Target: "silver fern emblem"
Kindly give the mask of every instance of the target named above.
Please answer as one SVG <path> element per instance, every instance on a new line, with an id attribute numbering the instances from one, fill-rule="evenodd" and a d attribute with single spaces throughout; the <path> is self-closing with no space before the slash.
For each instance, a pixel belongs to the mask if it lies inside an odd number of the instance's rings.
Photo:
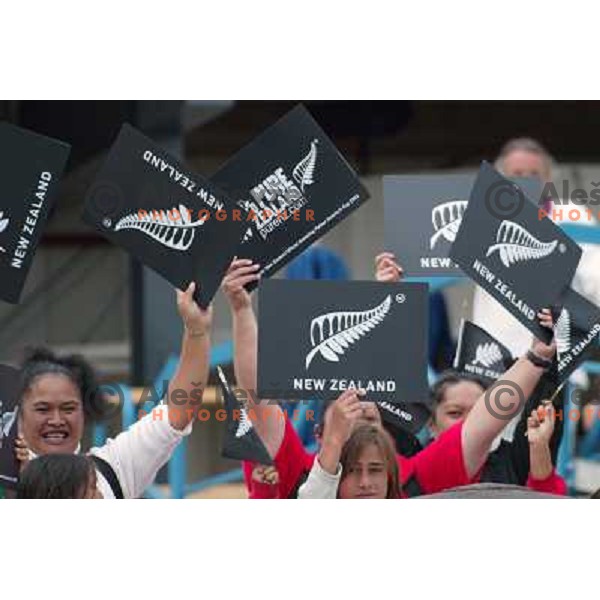
<path id="1" fill-rule="evenodd" d="M 250 419 L 246 408 L 242 402 L 236 398 L 238 404 L 240 409 L 240 420 L 235 435 L 236 438 L 240 438 L 246 435 L 253 427 L 252 421 Z M 226 394 L 233 396 L 226 378 L 220 366 L 217 366 L 217 373 Z"/>
<path id="2" fill-rule="evenodd" d="M 343 355 L 346 349 L 383 321 L 384 317 L 388 314 L 391 304 L 391 298 L 389 294 L 379 305 L 372 309 L 360 312 L 333 312 L 322 315 L 313 319 L 310 326 L 310 333 L 312 349 L 306 357 L 306 369 L 308 369 L 313 358 L 318 352 L 326 360 L 333 362 L 339 362 L 339 355 Z"/>
<path id="3" fill-rule="evenodd" d="M 305 187 L 314 183 L 314 173 L 317 156 L 317 146 L 318 140 L 316 139 L 311 142 L 311 148 L 307 155 L 297 164 L 292 173 L 293 177 L 300 186 L 302 193 Z"/>
<path id="4" fill-rule="evenodd" d="M 545 257 L 552 253 L 558 244 L 557 239 L 547 243 L 541 242 L 520 225 L 511 221 L 505 220 L 499 226 L 496 237 L 496 244 L 489 247 L 486 256 L 490 256 L 494 251 L 498 251 L 502 262 L 507 268 L 516 263 L 522 261 L 537 260 Z"/>
<path id="5" fill-rule="evenodd" d="M 0 211 L 0 233 L 4 231 L 7 227 L 9 223 L 9 219 L 8 218 L 4 218 L 3 219 L 4 215 L 3 211 Z M 0 246 L 0 250 L 1 252 L 5 252 L 7 251 L 3 248 L 5 247 Z"/>
<path id="6" fill-rule="evenodd" d="M 16 409 L 13 411 L 0 414 L 0 439 L 3 437 L 7 437 L 16 419 L 17 413 Z"/>
<path id="7" fill-rule="evenodd" d="M 570 351 L 571 347 L 571 336 L 570 315 L 567 309 L 563 308 L 558 318 L 554 327 L 554 334 L 556 342 L 557 351 L 557 359 L 560 364 L 561 361 L 561 356 Z"/>
<path id="8" fill-rule="evenodd" d="M 436 233 L 430 238 L 430 249 L 432 250 L 440 237 L 442 237 L 451 243 L 455 241 L 457 233 L 462 222 L 462 218 L 468 204 L 468 201 L 458 200 L 454 200 L 435 206 L 432 211 L 432 223 Z"/>
<path id="9" fill-rule="evenodd" d="M 480 364 L 484 367 L 489 368 L 493 365 L 502 361 L 502 354 L 497 344 L 493 342 L 479 344 L 476 349 L 476 354 L 475 358 L 472 362 L 473 365 Z"/>
<path id="10" fill-rule="evenodd" d="M 179 204 L 179 209 L 153 211 L 142 216 L 136 212 L 121 218 L 116 224 L 114 230 L 136 229 L 165 246 L 174 250 L 183 251 L 188 250 L 194 240 L 195 228 L 204 224 L 205 220 L 191 221 L 190 212 L 185 206 Z M 177 218 L 169 217 L 177 212 Z"/>
<path id="11" fill-rule="evenodd" d="M 246 435 L 253 427 L 253 425 L 244 406 L 240 405 L 240 419 L 235 435 L 236 438 L 240 438 Z"/>

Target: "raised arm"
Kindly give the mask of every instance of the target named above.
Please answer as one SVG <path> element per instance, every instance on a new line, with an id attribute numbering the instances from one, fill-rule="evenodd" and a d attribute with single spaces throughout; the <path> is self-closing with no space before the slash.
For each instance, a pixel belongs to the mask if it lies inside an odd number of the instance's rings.
<path id="1" fill-rule="evenodd" d="M 550 446 L 556 420 L 556 411 L 551 401 L 545 401 L 543 405 L 532 411 L 527 420 L 527 434 L 530 456 L 530 471 L 526 486 L 536 491 L 564 495 L 568 494 L 565 481 L 556 472 L 552 459 L 552 455 Z"/>
<path id="2" fill-rule="evenodd" d="M 376 268 L 375 277 L 378 282 L 397 282 L 401 280 L 403 276 L 403 269 L 397 262 L 394 254 L 389 252 L 383 252 L 375 257 L 375 270 Z"/>
<path id="3" fill-rule="evenodd" d="M 522 357 L 502 377 L 481 396 L 466 418 L 462 428 L 462 443 L 465 466 L 469 477 L 475 477 L 487 459 L 492 442 L 501 432 L 511 419 L 515 417 L 524 406 L 528 397 L 532 394 L 543 372 L 543 368 L 536 365 L 526 357 Z M 554 355 L 556 348 L 554 340 L 548 345 L 535 338 L 530 351 L 542 361 L 550 361 Z M 541 325 L 552 329 L 552 318 L 549 310 L 545 309 L 538 315 Z"/>
<path id="4" fill-rule="evenodd" d="M 176 372 L 169 385 L 168 394 L 169 422 L 174 429 L 183 430 L 193 421 L 197 415 L 209 375 L 210 331 L 212 316 L 212 309 L 202 310 L 193 299 L 195 284 L 191 283 L 185 292 L 176 289 L 178 310 L 184 325 L 184 331 L 179 364 Z"/>
<path id="5" fill-rule="evenodd" d="M 298 499 L 335 499 L 342 473 L 340 461 L 342 451 L 352 432 L 353 426 L 363 413 L 360 397 L 364 396 L 364 391 L 346 390 L 331 405 L 326 413 L 321 448 L 307 479 L 298 491 Z"/>
<path id="6" fill-rule="evenodd" d="M 253 410 L 256 416 L 255 429 L 271 456 L 275 457 L 283 440 L 285 425 L 283 413 L 276 403 L 257 399 L 257 362 L 258 328 L 249 293 L 243 287 L 251 282 L 258 280 L 258 265 L 247 259 L 234 259 L 222 283 L 222 289 L 229 301 L 233 321 L 234 369 L 238 387 L 244 391 L 248 400 L 248 408 Z"/>

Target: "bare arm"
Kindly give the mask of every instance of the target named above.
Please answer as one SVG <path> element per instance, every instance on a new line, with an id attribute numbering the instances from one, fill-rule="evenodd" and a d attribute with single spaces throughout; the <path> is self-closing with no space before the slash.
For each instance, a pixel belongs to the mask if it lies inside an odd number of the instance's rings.
<path id="1" fill-rule="evenodd" d="M 554 408 L 550 402 L 536 410 L 532 411 L 527 420 L 527 435 L 529 444 L 530 460 L 530 476 L 536 480 L 544 480 L 551 476 L 554 470 L 550 448 L 550 441 L 554 429 L 556 413 Z"/>
<path id="2" fill-rule="evenodd" d="M 257 360 L 258 328 L 250 297 L 244 286 L 248 283 L 258 279 L 258 266 L 246 259 L 236 259 L 232 263 L 222 283 L 222 288 L 229 302 L 233 319 L 234 369 L 238 387 L 245 391 L 248 401 L 248 408 L 254 410 L 256 416 L 255 429 L 271 456 L 275 457 L 282 443 L 285 429 L 283 412 L 277 404 L 258 399 L 256 392 L 257 388 Z"/>
<path id="3" fill-rule="evenodd" d="M 184 430 L 197 415 L 204 390 L 208 380 L 209 371 L 210 331 L 212 312 L 210 307 L 206 310 L 202 310 L 193 299 L 195 284 L 192 283 L 184 293 L 176 289 L 178 310 L 184 324 L 184 331 L 179 364 L 175 375 L 169 384 L 168 393 L 169 421 L 172 427 L 178 430 Z"/>
<path id="4" fill-rule="evenodd" d="M 463 455 L 468 476 L 472 477 L 477 474 L 487 459 L 491 444 L 512 418 L 516 416 L 525 404 L 526 400 L 534 390 L 544 370 L 536 366 L 526 358 L 521 358 L 504 375 L 502 379 L 489 388 L 479 399 L 465 420 L 462 430 Z M 539 357 L 550 360 L 555 352 L 555 342 L 547 345 L 538 340 L 534 340 L 532 350 Z M 545 310 L 538 314 L 541 325 L 552 328 L 552 320 L 549 311 Z"/>
<path id="5" fill-rule="evenodd" d="M 333 475 L 337 473 L 343 447 L 349 438 L 356 420 L 362 415 L 362 407 L 358 396 L 363 397 L 365 392 L 353 390 L 345 390 L 326 412 L 321 448 L 318 457 L 320 465 L 326 473 Z"/>

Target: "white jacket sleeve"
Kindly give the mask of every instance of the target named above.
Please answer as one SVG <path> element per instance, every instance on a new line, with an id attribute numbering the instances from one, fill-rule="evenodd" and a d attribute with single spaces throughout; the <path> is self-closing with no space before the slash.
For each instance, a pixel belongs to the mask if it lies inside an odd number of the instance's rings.
<path id="1" fill-rule="evenodd" d="M 580 262 L 574 276 L 572 284 L 573 289 L 595 305 L 600 305 L 600 247 L 595 245 L 585 244 L 580 244 L 583 252 Z"/>
<path id="2" fill-rule="evenodd" d="M 108 462 L 114 470 L 123 490 L 124 498 L 138 498 L 154 480 L 158 471 L 170 458 L 174 450 L 183 438 L 191 433 L 192 423 L 182 431 L 174 429 L 170 424 L 168 418 L 168 405 L 160 404 L 128 429 L 113 439 L 109 439 L 102 447 L 92 448 L 90 454 L 96 455 Z"/>
<path id="3" fill-rule="evenodd" d="M 298 499 L 336 499 L 338 488 L 342 473 L 342 467 L 339 463 L 335 475 L 330 474 L 323 469 L 320 464 L 317 455 L 314 461 L 313 466 L 307 479 L 298 491 Z"/>

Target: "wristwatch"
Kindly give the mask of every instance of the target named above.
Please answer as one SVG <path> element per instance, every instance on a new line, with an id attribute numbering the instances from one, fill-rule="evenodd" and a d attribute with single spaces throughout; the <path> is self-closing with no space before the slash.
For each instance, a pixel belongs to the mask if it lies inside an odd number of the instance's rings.
<path id="1" fill-rule="evenodd" d="M 526 357 L 535 367 L 541 368 L 547 371 L 552 367 L 552 361 L 541 357 L 535 354 L 532 350 L 528 350 Z"/>

